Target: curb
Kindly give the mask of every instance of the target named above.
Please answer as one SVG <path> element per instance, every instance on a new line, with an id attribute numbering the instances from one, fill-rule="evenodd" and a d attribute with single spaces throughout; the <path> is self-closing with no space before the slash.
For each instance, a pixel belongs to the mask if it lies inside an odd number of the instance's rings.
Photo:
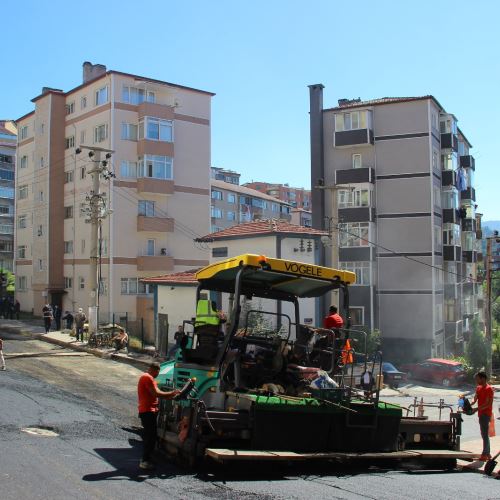
<path id="1" fill-rule="evenodd" d="M 106 359 L 131 365 L 140 369 L 148 368 L 151 362 L 152 361 L 131 358 L 118 354 L 104 352 L 98 349 L 92 348 L 82 345 L 78 345 L 49 337 L 42 333 L 33 332 L 25 329 L 11 326 L 0 326 L 4 331 L 30 336 L 32 338 L 48 343 L 80 352 L 86 352 L 102 359 Z"/>

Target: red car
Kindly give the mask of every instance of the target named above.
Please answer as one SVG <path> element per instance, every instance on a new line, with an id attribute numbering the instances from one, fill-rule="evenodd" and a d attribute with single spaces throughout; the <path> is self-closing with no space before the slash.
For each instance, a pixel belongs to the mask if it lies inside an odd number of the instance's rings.
<path id="1" fill-rule="evenodd" d="M 465 381 L 466 377 L 466 373 L 461 363 L 450 360 L 438 358 L 431 358 L 420 363 L 412 364 L 402 366 L 402 370 L 406 372 L 408 379 L 415 379 L 429 382 L 447 387 L 455 385 L 459 385 Z"/>

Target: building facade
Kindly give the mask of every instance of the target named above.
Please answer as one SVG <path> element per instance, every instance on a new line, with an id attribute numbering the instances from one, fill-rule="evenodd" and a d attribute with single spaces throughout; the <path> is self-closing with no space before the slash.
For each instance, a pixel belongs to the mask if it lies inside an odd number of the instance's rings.
<path id="1" fill-rule="evenodd" d="M 311 191 L 303 188 L 297 188 L 291 187 L 287 184 L 277 184 L 253 181 L 243 185 L 245 186 L 271 196 L 289 204 L 294 208 L 309 210 L 311 210 Z"/>
<path id="2" fill-rule="evenodd" d="M 208 261 L 207 253 L 193 244 L 193 239 L 210 229 L 210 221 L 207 213 L 210 197 L 210 129 L 212 93 L 140 76 L 114 71 L 86 62 L 83 66 L 83 83 L 70 91 L 45 88 L 33 101 L 35 109 L 18 120 L 18 150 L 16 236 L 17 297 L 23 310 L 32 310 L 38 315 L 44 302 L 60 303 L 64 309 L 72 310 L 89 305 L 90 226 L 88 222 L 88 198 L 91 194 L 93 161 L 87 154 L 93 147 L 113 150 L 109 163 L 115 177 L 100 180 L 100 188 L 104 195 L 107 217 L 103 219 L 100 230 L 100 319 L 106 321 L 115 313 L 144 318 L 148 326 L 153 322 L 152 295 L 140 278 L 205 265 Z"/>
<path id="3" fill-rule="evenodd" d="M 16 155 L 17 135 L 17 128 L 15 124 L 12 120 L 0 120 L 0 269 L 13 272 L 14 250 L 14 243 L 15 183 Z"/>
<path id="4" fill-rule="evenodd" d="M 260 219 L 282 219 L 288 221 L 291 219 L 291 207 L 290 205 L 275 198 L 250 188 L 233 183 L 211 178 L 211 228 L 212 232 L 220 231 L 226 228 L 242 223 Z"/>
<path id="5" fill-rule="evenodd" d="M 386 98 L 369 101 L 341 100 L 336 108 L 323 109 L 323 85 L 311 85 L 310 90 L 311 114 L 311 163 L 312 183 L 324 186 L 313 191 L 313 227 L 323 227 L 323 216 L 329 217 L 331 241 L 325 256 L 327 263 L 356 272 L 357 284 L 351 288 L 351 316 L 353 325 L 381 331 L 385 355 L 398 359 L 417 359 L 463 352 L 474 319 L 479 317 L 477 273 L 479 234 L 475 216 L 474 159 L 470 154 L 471 144 L 457 126 L 457 118 L 445 110 L 433 96 L 409 98 Z"/>

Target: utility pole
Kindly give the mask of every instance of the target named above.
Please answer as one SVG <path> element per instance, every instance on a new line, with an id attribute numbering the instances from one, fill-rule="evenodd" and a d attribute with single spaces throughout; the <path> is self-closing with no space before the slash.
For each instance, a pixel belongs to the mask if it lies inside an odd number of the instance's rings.
<path id="1" fill-rule="evenodd" d="M 99 229 L 102 221 L 109 213 L 106 208 L 106 202 L 104 197 L 100 190 L 100 183 L 101 175 L 105 180 L 115 175 L 108 169 L 108 161 L 114 151 L 108 149 L 96 147 L 81 146 L 76 151 L 77 155 L 83 149 L 89 150 L 88 154 L 89 158 L 92 163 L 92 168 L 86 172 L 92 176 L 92 188 L 86 197 L 87 206 L 86 211 L 88 216 L 85 221 L 91 223 L 90 251 L 89 282 L 89 308 L 88 312 L 89 330 L 89 334 L 95 334 L 98 328 L 99 286 L 98 273 L 100 257 L 100 252 Z M 105 160 L 101 160 L 102 153 L 105 153 Z"/>
<path id="2" fill-rule="evenodd" d="M 486 311 L 486 337 L 491 343 L 492 337 L 492 264 L 494 263 L 493 259 L 492 250 L 493 241 L 497 244 L 500 243 L 499 231 L 494 231 L 493 235 L 486 238 Z"/>

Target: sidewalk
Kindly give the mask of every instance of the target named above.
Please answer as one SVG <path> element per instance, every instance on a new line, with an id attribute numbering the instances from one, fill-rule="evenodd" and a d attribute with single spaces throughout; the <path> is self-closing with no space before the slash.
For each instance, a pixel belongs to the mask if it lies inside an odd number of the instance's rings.
<path id="1" fill-rule="evenodd" d="M 476 472 L 484 473 L 484 466 L 486 462 L 475 461 L 471 463 L 466 461 L 458 460 L 458 464 L 459 468 Z M 469 441 L 462 443 L 461 448 L 462 450 L 471 452 L 480 455 L 482 451 L 482 439 L 477 439 L 475 440 Z M 500 450 L 500 435 L 490 438 L 491 453 L 493 457 Z M 500 465 L 495 468 L 495 469 L 492 475 L 495 479 L 500 472 Z M 496 423 L 497 430 L 499 426 L 499 422 L 497 419 Z M 496 460 L 500 463 L 500 457 Z"/>
<path id="2" fill-rule="evenodd" d="M 141 369 L 147 368 L 153 360 L 152 356 L 136 353 L 124 353 L 120 352 L 116 353 L 114 349 L 110 348 L 93 348 L 88 346 L 86 342 L 77 341 L 68 334 L 60 331 L 51 331 L 46 334 L 43 326 L 18 320 L 0 320 L 0 331 L 5 331 L 19 334 L 28 335 L 33 338 L 42 341 L 81 352 L 85 352 L 104 359 L 109 359 L 120 362 L 129 364 Z"/>

